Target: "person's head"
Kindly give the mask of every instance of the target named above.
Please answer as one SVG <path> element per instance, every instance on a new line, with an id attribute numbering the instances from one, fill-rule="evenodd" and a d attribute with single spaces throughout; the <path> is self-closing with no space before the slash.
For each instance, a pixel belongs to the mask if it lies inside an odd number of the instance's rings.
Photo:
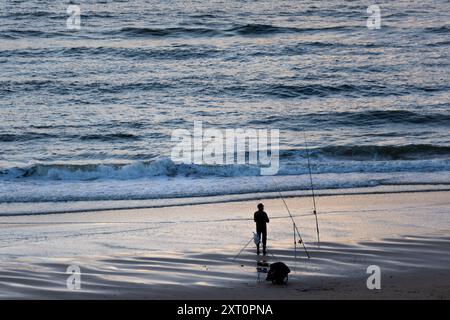
<path id="1" fill-rule="evenodd" d="M 264 205 L 261 203 L 260 202 L 257 206 L 258 210 L 263 211 L 264 209 Z"/>

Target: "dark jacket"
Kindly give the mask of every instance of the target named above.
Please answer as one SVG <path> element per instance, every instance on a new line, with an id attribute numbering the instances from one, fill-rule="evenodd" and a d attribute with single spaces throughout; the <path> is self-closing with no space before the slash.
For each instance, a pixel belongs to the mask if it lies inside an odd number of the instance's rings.
<path id="1" fill-rule="evenodd" d="M 269 219 L 267 213 L 264 211 L 256 211 L 254 214 L 254 220 L 256 223 L 258 229 L 266 229 L 266 223 L 269 223 Z"/>

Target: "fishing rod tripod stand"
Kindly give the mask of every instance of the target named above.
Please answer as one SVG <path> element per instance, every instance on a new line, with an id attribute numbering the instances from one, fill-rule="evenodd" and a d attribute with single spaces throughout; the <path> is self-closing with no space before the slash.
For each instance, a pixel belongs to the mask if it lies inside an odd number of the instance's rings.
<path id="1" fill-rule="evenodd" d="M 310 256 L 309 253 L 305 245 L 297 227 L 296 223 L 293 221 L 292 220 L 293 228 L 294 245 L 294 249 L 295 261 L 297 258 L 297 244 L 301 244 L 302 245 L 306 255 L 309 260 Z M 298 235 L 298 239 L 297 241 L 297 237 Z"/>

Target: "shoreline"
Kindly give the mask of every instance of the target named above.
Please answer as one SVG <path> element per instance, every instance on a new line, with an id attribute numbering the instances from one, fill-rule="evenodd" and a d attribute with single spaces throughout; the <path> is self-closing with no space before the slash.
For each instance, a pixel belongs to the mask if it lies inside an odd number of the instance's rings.
<path id="1" fill-rule="evenodd" d="M 276 199 L 281 197 L 278 191 L 273 192 L 262 192 L 254 193 L 232 194 L 220 196 L 207 196 L 185 197 L 158 199 L 113 200 L 61 201 L 50 202 L 46 201 L 38 202 L 26 202 L 0 203 L 0 217 L 15 216 L 59 214 L 71 213 L 96 212 L 122 210 L 149 209 L 169 207 L 176 207 L 190 205 L 202 205 L 233 202 L 247 201 L 261 199 Z M 397 185 L 390 185 L 370 187 L 334 189 L 314 189 L 315 197 L 357 195 L 386 194 L 405 193 L 444 192 L 450 191 L 450 184 L 399 184 Z M 311 190 L 289 190 L 287 191 L 280 191 L 285 198 L 311 197 Z"/>

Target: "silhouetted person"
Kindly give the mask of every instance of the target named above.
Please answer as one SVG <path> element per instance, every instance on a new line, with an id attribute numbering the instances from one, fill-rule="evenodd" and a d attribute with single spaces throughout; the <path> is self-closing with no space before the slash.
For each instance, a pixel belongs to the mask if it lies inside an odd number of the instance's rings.
<path id="1" fill-rule="evenodd" d="M 269 223 L 269 219 L 267 214 L 264 210 L 264 205 L 261 203 L 257 205 L 258 209 L 259 210 L 254 213 L 254 220 L 256 224 L 256 231 L 259 237 L 261 243 L 261 239 L 262 239 L 263 247 L 263 254 L 266 255 L 266 251 L 267 231 L 267 225 L 265 224 Z M 260 252 L 260 247 L 258 242 L 257 247 L 257 253 L 259 256 Z"/>

